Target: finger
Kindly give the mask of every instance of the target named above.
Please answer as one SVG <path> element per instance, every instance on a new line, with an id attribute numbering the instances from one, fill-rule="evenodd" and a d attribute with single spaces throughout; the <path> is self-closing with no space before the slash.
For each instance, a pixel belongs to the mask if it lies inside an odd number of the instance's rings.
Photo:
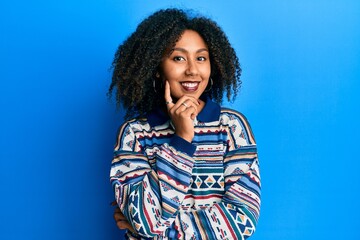
<path id="1" fill-rule="evenodd" d="M 113 214 L 113 219 L 114 217 L 115 221 L 127 219 L 126 218 L 121 212 L 116 212 Z"/>
<path id="2" fill-rule="evenodd" d="M 196 112 L 191 114 L 190 118 L 193 120 L 195 120 L 195 119 L 197 116 L 197 110 Z"/>
<path id="3" fill-rule="evenodd" d="M 117 221 L 116 223 L 118 227 L 118 228 L 123 229 L 128 229 L 133 227 L 126 221 Z"/>
<path id="4" fill-rule="evenodd" d="M 183 95 L 185 96 L 183 96 L 175 103 L 173 107 L 176 109 L 180 108 L 181 106 L 182 105 L 186 107 L 190 107 L 191 105 L 195 107 L 197 109 L 198 106 L 200 106 L 200 104 L 198 100 L 196 98 L 189 96 Z"/>
<path id="5" fill-rule="evenodd" d="M 179 114 L 186 111 L 189 113 L 190 112 L 193 114 L 191 115 L 197 116 L 198 112 L 198 105 L 191 101 L 191 100 L 187 100 L 179 104 L 175 104 L 174 108 L 177 108 L 175 112 L 177 114 Z M 187 114 L 186 114 L 184 115 L 191 116 Z M 188 109 L 192 111 L 187 111 Z"/>
<path id="6" fill-rule="evenodd" d="M 190 106 L 186 105 L 186 103 L 182 103 L 178 102 L 180 103 L 177 102 L 174 106 L 173 108 L 175 109 L 175 113 L 178 114 L 179 114 L 184 111 Z"/>
<path id="7" fill-rule="evenodd" d="M 177 101 L 175 105 L 178 104 L 178 105 L 181 104 L 186 103 L 186 105 L 193 104 L 195 106 L 200 106 L 200 104 L 198 100 L 196 98 L 184 95 L 185 96 L 183 96 Z M 187 107 L 189 107 L 188 105 Z"/>
<path id="8" fill-rule="evenodd" d="M 194 103 L 194 104 L 199 106 L 200 105 L 200 101 L 194 97 L 186 95 L 182 96 L 179 100 L 190 101 Z"/>
<path id="9" fill-rule="evenodd" d="M 198 113 L 197 114 L 197 110 L 196 107 L 192 106 L 189 107 L 184 111 L 181 113 L 184 114 L 184 115 L 189 117 L 193 120 L 194 120 Z"/>
<path id="10" fill-rule="evenodd" d="M 118 215 L 114 215 L 115 222 L 116 221 L 127 221 L 127 220 L 124 216 Z"/>
<path id="11" fill-rule="evenodd" d="M 114 212 L 114 216 L 117 216 L 118 218 L 125 219 L 125 217 L 123 213 L 121 212 L 119 208 L 116 208 Z"/>
<path id="12" fill-rule="evenodd" d="M 120 221 L 116 223 L 119 229 L 126 229 L 130 230 L 130 231 L 135 233 L 135 231 L 131 224 L 128 222 L 122 221 Z"/>
<path id="13" fill-rule="evenodd" d="M 196 102 L 195 104 L 194 102 L 190 100 L 186 100 L 184 103 L 187 107 L 188 108 L 194 108 L 197 114 L 197 111 L 199 106 Z"/>
<path id="14" fill-rule="evenodd" d="M 174 102 L 173 104 L 172 100 L 170 86 L 169 82 L 167 80 L 165 83 L 165 94 L 164 96 L 168 111 L 169 110 L 174 106 Z"/>
<path id="15" fill-rule="evenodd" d="M 116 222 L 119 221 L 124 220 L 124 219 L 120 214 L 116 213 L 113 215 L 113 217 Z"/>

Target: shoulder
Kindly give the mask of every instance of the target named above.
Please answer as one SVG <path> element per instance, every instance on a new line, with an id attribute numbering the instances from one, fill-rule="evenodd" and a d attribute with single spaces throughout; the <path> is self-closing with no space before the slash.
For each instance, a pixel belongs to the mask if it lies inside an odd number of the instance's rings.
<path id="1" fill-rule="evenodd" d="M 228 108 L 221 107 L 220 117 L 220 121 L 222 121 L 222 123 L 239 123 L 245 126 L 250 126 L 250 125 L 245 115 L 235 110 Z"/>
<path id="2" fill-rule="evenodd" d="M 118 129 L 117 136 L 115 145 L 115 149 L 129 150 L 129 151 L 133 150 L 137 137 L 145 130 L 149 128 L 149 124 L 147 123 L 146 118 L 136 118 L 125 121 Z"/>
<path id="3" fill-rule="evenodd" d="M 255 139 L 249 122 L 245 116 L 245 115 L 233 109 L 221 107 L 220 118 L 220 123 L 223 125 L 227 125 L 229 129 L 232 133 L 237 133 L 244 137 L 247 140 L 248 144 L 255 144 Z"/>
<path id="4" fill-rule="evenodd" d="M 135 118 L 125 121 L 119 128 L 119 129 L 118 133 L 121 134 L 128 132 L 134 133 L 148 129 L 150 127 L 148 122 L 146 117 L 142 118 L 137 117 L 139 118 Z"/>

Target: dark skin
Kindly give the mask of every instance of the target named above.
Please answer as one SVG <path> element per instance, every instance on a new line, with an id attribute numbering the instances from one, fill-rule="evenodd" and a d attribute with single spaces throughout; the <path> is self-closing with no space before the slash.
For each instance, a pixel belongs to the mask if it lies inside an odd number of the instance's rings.
<path id="1" fill-rule="evenodd" d="M 194 137 L 194 120 L 198 114 L 203 108 L 205 103 L 199 98 L 204 92 L 207 85 L 211 70 L 210 58 L 208 52 L 206 44 L 200 35 L 194 31 L 186 30 L 173 49 L 169 49 L 168 53 L 164 55 L 161 66 L 161 78 L 165 83 L 164 99 L 166 104 L 166 110 L 175 128 L 175 134 L 178 136 L 191 143 Z M 119 229 L 127 229 L 132 232 L 137 233 L 128 221 L 118 206 L 116 206 L 113 216 Z M 117 205 L 115 200 L 112 204 L 113 206 Z M 183 82 L 186 82 L 185 87 Z M 188 87 L 189 85 L 194 87 Z"/>
<path id="2" fill-rule="evenodd" d="M 240 74 L 241 76 L 241 70 L 239 62 L 235 52 L 226 36 L 220 27 L 212 20 L 201 16 L 193 18 L 184 11 L 177 9 L 165 9 L 157 12 L 150 16 L 140 23 L 136 31 L 127 39 L 121 44 L 116 52 L 113 63 L 114 70 L 111 84 L 108 93 L 111 97 L 111 93 L 116 90 L 116 101 L 119 106 L 123 106 L 126 113 L 126 121 L 135 117 L 144 117 L 155 108 L 165 105 L 163 99 L 158 97 L 158 93 L 163 92 L 164 80 L 162 83 L 159 75 L 163 56 L 158 53 L 165 53 L 168 48 L 173 48 L 178 41 L 180 36 L 187 30 L 191 30 L 200 34 L 206 44 L 206 48 L 200 48 L 198 53 L 197 64 L 207 59 L 211 59 L 211 75 L 212 83 L 209 87 L 206 95 L 214 101 L 220 104 L 223 99 L 223 94 L 226 94 L 228 100 L 234 100 L 241 85 Z M 175 49 L 175 52 L 180 62 L 187 56 L 179 53 L 189 53 L 182 51 L 182 45 Z M 203 87 L 203 81 L 199 87 Z M 156 83 L 154 92 L 154 82 Z M 144 97 L 139 99 L 139 95 Z M 204 55 L 208 52 L 209 56 Z M 170 87 L 173 88 L 172 82 Z"/>
<path id="3" fill-rule="evenodd" d="M 191 142 L 194 136 L 194 127 L 192 122 L 197 115 L 199 110 L 203 108 L 204 103 L 197 99 L 193 97 L 185 95 L 178 100 L 174 104 L 170 92 L 170 86 L 168 82 L 166 82 L 165 89 L 165 100 L 170 103 L 166 104 L 168 113 L 171 118 L 172 119 L 176 129 L 180 129 L 183 131 L 179 131 L 175 134 L 190 142 Z M 112 201 L 112 206 L 116 206 L 113 216 L 117 226 L 119 229 L 128 230 L 136 234 L 136 232 L 119 208 L 116 201 Z M 190 107 L 185 107 L 182 103 L 186 104 Z"/>
<path id="4" fill-rule="evenodd" d="M 229 101 L 232 95 L 234 100 L 241 83 L 240 79 L 241 69 L 236 54 L 222 30 L 216 23 L 209 19 L 202 17 L 189 17 L 184 11 L 176 9 L 159 10 L 141 23 L 136 31 L 117 50 L 113 63 L 114 71 L 109 93 L 116 89 L 116 100 L 118 104 L 122 103 L 126 111 L 126 119 L 130 119 L 138 116 L 143 117 L 153 109 L 159 107 L 168 114 L 175 126 L 175 134 L 190 142 L 194 136 L 194 130 L 193 121 L 197 115 L 203 108 L 205 104 L 199 97 L 204 91 L 208 85 L 207 94 L 214 102 L 221 103 L 225 92 Z M 116 206 L 113 216 L 119 229 L 127 229 L 135 233 L 134 229 L 121 212 L 118 206 Z M 186 32 L 196 39 L 184 38 L 182 44 L 178 37 Z M 162 86 L 154 92 L 152 80 L 156 78 L 156 86 Z M 164 91 L 164 87 L 169 88 L 162 98 L 157 94 Z M 146 38 L 150 41 L 141 41 Z M 158 53 L 164 53 L 161 57 Z M 211 84 L 208 84 L 211 76 Z M 200 39 L 196 37 L 200 34 Z M 139 95 L 144 97 L 139 99 Z M 113 206 L 117 205 L 114 201 Z"/>
<path id="5" fill-rule="evenodd" d="M 175 129 L 182 129 L 182 131 L 178 131 L 178 135 L 183 137 L 187 141 L 191 142 L 194 136 L 194 130 L 193 121 L 197 115 L 199 110 L 203 108 L 204 104 L 203 102 L 193 97 L 185 95 L 178 100 L 174 104 L 170 92 L 170 85 L 166 81 L 165 90 L 165 100 L 170 103 L 166 104 L 168 113 L 172 120 L 175 126 Z M 117 205 L 116 201 L 112 201 L 112 206 L 116 206 L 114 212 L 113 217 L 119 229 L 128 230 L 134 233 L 137 233 L 128 221 Z M 185 106 L 181 104 L 185 102 L 189 107 L 185 107 Z"/>
<path id="6" fill-rule="evenodd" d="M 120 209 L 117 205 L 117 203 L 118 202 L 114 201 L 110 204 L 113 206 L 117 206 L 114 211 L 113 217 L 115 221 L 118 228 L 121 229 L 128 230 L 134 233 L 135 233 L 135 231 L 131 225 L 127 220 L 123 214 L 121 213 Z"/>

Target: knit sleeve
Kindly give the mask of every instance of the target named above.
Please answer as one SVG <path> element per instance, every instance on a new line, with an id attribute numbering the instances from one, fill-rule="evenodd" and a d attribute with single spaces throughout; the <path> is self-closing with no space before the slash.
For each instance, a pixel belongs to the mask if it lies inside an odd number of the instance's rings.
<path id="1" fill-rule="evenodd" d="M 156 159 L 154 166 L 149 165 L 149 160 L 145 154 L 141 152 L 141 147 L 134 131 L 137 127 L 136 123 L 125 123 L 120 129 L 116 146 L 114 152 L 114 157 L 111 164 L 110 179 L 115 193 L 115 197 L 121 210 L 138 234 L 144 237 L 152 237 L 166 235 L 167 228 L 173 223 L 176 214 L 184 198 L 190 183 L 192 169 L 194 162 L 192 156 L 195 150 L 194 146 L 179 137 L 174 136 L 169 143 L 161 145 L 155 155 Z"/>
<path id="2" fill-rule="evenodd" d="M 224 200 L 242 211 L 250 230 L 254 232 L 260 213 L 260 202 L 261 186 L 259 164 L 257 148 L 250 125 L 245 117 L 238 113 L 234 118 L 230 133 L 232 140 L 229 146 L 230 149 L 225 156 L 224 163 L 225 191 Z"/>
<path id="3" fill-rule="evenodd" d="M 260 190 L 261 186 L 260 181 L 259 163 L 257 155 L 257 149 L 251 129 L 245 117 L 238 113 L 231 116 L 228 127 L 228 140 L 229 148 L 224 157 L 224 170 L 225 192 L 221 201 L 206 208 L 193 210 L 192 209 L 191 214 L 183 214 L 179 219 L 179 229 L 185 230 L 184 234 L 187 235 L 194 231 L 196 239 L 246 239 L 254 233 L 258 221 L 260 209 Z M 185 223 L 192 223 L 185 226 L 184 228 Z"/>

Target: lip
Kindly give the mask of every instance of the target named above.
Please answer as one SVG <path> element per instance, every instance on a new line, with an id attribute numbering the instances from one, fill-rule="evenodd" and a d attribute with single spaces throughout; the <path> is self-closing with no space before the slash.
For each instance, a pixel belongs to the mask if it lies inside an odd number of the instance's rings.
<path id="1" fill-rule="evenodd" d="M 197 91 L 198 88 L 200 84 L 200 82 L 190 81 L 183 81 L 185 82 L 180 82 L 181 85 L 184 90 L 188 92 L 192 92 Z"/>

